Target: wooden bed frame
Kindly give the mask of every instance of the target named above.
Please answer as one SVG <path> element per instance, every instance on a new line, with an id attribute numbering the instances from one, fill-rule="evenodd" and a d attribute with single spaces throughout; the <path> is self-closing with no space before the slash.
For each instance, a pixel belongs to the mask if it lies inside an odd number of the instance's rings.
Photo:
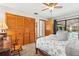
<path id="1" fill-rule="evenodd" d="M 45 51 L 40 49 L 36 47 L 36 41 L 35 39 L 35 44 L 36 54 L 38 54 L 38 52 L 44 56 L 52 56 L 50 55 L 46 52 Z M 36 39 L 43 37 L 43 36 L 39 37 Z"/>
<path id="2" fill-rule="evenodd" d="M 42 50 L 38 48 L 36 48 L 36 53 L 37 55 L 39 51 L 43 56 L 50 56 L 48 53 L 43 50 Z"/>
<path id="3" fill-rule="evenodd" d="M 38 52 L 42 54 L 44 56 L 50 56 L 48 53 L 43 50 L 40 49 L 36 47 L 36 40 L 35 43 L 36 54 L 38 54 Z"/>

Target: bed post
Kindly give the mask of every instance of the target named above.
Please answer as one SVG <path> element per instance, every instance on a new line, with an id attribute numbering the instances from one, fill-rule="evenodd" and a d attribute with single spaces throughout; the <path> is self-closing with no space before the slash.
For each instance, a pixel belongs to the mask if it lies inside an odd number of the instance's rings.
<path id="1" fill-rule="evenodd" d="M 36 47 L 36 39 L 35 41 L 35 45 L 36 55 L 38 53 L 38 49 Z"/>
<path id="2" fill-rule="evenodd" d="M 38 54 L 38 49 L 36 47 L 36 54 Z"/>

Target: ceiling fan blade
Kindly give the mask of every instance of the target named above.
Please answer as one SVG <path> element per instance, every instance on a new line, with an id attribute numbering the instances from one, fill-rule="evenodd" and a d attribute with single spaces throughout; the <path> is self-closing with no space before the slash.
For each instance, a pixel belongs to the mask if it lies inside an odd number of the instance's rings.
<path id="1" fill-rule="evenodd" d="M 45 8 L 47 9 L 40 10 L 43 11 L 48 10 L 50 8 Z"/>
<path id="2" fill-rule="evenodd" d="M 53 8 L 64 8 L 61 6 L 56 6 Z"/>
<path id="3" fill-rule="evenodd" d="M 55 6 L 59 3 L 54 3 L 54 7 Z"/>
<path id="4" fill-rule="evenodd" d="M 49 3 L 49 5 L 54 5 L 54 6 L 58 4 L 59 3 Z"/>
<path id="5" fill-rule="evenodd" d="M 49 3 L 49 5 L 53 5 L 55 3 Z"/>
<path id="6" fill-rule="evenodd" d="M 45 5 L 49 7 L 55 6 L 59 3 L 52 3 L 46 4 L 48 3 L 42 3 Z"/>
<path id="7" fill-rule="evenodd" d="M 59 3 L 49 3 L 49 5 L 50 7 L 55 6 Z"/>
<path id="8" fill-rule="evenodd" d="M 49 6 L 49 4 L 45 3 L 43 3 L 44 5 Z"/>

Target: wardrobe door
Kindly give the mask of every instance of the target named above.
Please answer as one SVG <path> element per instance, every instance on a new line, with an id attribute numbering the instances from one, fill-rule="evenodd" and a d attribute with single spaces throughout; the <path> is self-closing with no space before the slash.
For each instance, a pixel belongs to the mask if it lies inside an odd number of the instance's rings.
<path id="1" fill-rule="evenodd" d="M 6 23 L 8 27 L 7 33 L 9 33 L 7 34 L 12 36 L 12 42 L 16 40 L 17 40 L 19 44 L 23 45 L 33 42 L 35 42 L 35 19 L 27 17 L 20 16 L 7 13 L 6 16 L 6 22 L 8 23 Z"/>
<path id="2" fill-rule="evenodd" d="M 14 29 L 8 29 L 7 31 L 7 35 L 11 37 L 11 39 L 10 39 L 12 43 L 15 42 L 16 38 L 16 30 Z"/>
<path id="3" fill-rule="evenodd" d="M 26 29 L 25 28 L 24 39 L 23 41 L 24 45 L 30 43 L 29 38 L 30 40 L 30 36 L 28 31 L 30 30 Z"/>
<path id="4" fill-rule="evenodd" d="M 17 35 L 18 43 L 22 45 L 23 45 L 23 41 L 24 35 L 23 37 L 24 31 L 24 20 L 22 16 L 17 16 L 17 20 L 16 31 L 17 34 L 15 35 Z"/>
<path id="5" fill-rule="evenodd" d="M 29 27 L 30 31 L 30 43 L 35 42 L 35 19 L 30 18 L 29 22 L 30 24 L 30 29 Z"/>
<path id="6" fill-rule="evenodd" d="M 29 19 L 26 17 L 24 17 L 24 38 L 23 42 L 24 40 L 24 45 L 29 43 L 30 36 L 29 33 L 29 25 L 30 27 Z"/>
<path id="7" fill-rule="evenodd" d="M 18 44 L 23 45 L 23 34 L 22 30 L 17 30 L 16 35 L 17 35 L 16 39 L 18 43 Z"/>
<path id="8" fill-rule="evenodd" d="M 16 38 L 16 31 L 15 33 L 16 29 L 16 15 L 11 14 L 7 13 L 6 14 L 6 23 L 8 27 L 7 31 L 7 35 L 10 35 L 12 37 L 11 41 L 14 42 Z"/>
<path id="9" fill-rule="evenodd" d="M 16 27 L 16 15 L 11 14 L 7 13 L 6 14 L 6 22 L 9 30 L 10 29 L 15 29 Z"/>
<path id="10" fill-rule="evenodd" d="M 16 26 L 17 30 L 21 29 L 19 30 L 24 30 L 24 18 L 21 16 L 17 16 L 17 24 Z"/>

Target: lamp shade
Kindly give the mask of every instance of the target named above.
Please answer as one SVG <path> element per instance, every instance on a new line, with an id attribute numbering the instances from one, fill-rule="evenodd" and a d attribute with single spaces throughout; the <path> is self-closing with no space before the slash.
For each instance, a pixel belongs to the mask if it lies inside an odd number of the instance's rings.
<path id="1" fill-rule="evenodd" d="M 8 29 L 8 28 L 5 22 L 0 22 L 0 29 Z"/>

